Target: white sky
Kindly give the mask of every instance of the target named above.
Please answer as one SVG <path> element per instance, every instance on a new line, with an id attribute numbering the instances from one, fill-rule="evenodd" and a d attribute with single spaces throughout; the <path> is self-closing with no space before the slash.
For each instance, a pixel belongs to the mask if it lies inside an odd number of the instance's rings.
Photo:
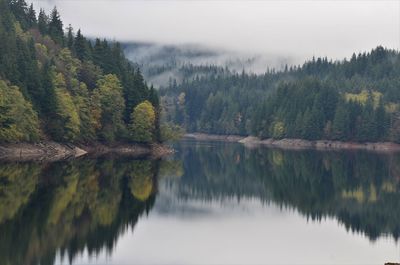
<path id="1" fill-rule="evenodd" d="M 56 4 L 66 25 L 71 24 L 75 29 L 81 28 L 84 35 L 104 37 L 119 40 L 145 41 L 167 44 L 198 44 L 231 50 L 308 58 L 312 56 L 327 56 L 334 59 L 348 57 L 354 52 L 366 51 L 378 45 L 400 49 L 400 1 L 360 1 L 327 1 L 323 0 L 305 1 L 292 0 L 287 1 L 255 0 L 98 0 L 33 0 L 35 8 L 42 7 L 49 11 Z"/>

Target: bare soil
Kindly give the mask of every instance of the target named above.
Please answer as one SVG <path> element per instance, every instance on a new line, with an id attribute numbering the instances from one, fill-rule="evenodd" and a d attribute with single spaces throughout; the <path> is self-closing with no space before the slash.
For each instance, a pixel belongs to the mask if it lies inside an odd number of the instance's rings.
<path id="1" fill-rule="evenodd" d="M 95 156 L 99 156 L 111 153 L 121 155 L 127 155 L 135 157 L 146 156 L 156 158 L 168 155 L 174 152 L 173 150 L 167 146 L 159 144 L 146 145 L 134 144 L 121 144 L 107 145 L 96 143 L 88 145 L 80 144 L 76 145 L 65 143 L 60 143 L 49 141 L 45 141 L 37 143 L 14 143 L 0 144 L 0 160 L 23 161 L 54 161 L 72 159 L 86 155 Z"/>
<path id="2" fill-rule="evenodd" d="M 287 149 L 307 149 L 330 150 L 339 150 L 343 149 L 352 150 L 367 150 L 379 152 L 400 152 L 400 144 L 389 142 L 367 142 L 363 143 L 355 142 L 348 142 L 325 140 L 320 140 L 312 141 L 301 139 L 289 139 L 287 138 L 278 140 L 269 138 L 270 139 L 261 139 L 252 136 L 244 137 L 246 136 L 228 135 L 211 135 L 200 133 L 185 134 L 185 139 L 192 139 L 200 141 L 214 141 L 237 142 L 241 143 L 248 147 L 266 146 Z"/>

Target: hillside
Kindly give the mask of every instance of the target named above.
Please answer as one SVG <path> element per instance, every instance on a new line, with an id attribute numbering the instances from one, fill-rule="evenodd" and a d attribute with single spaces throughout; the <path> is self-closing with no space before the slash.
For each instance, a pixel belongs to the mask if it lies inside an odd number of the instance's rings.
<path id="1" fill-rule="evenodd" d="M 181 84 L 172 83 L 169 87 L 161 90 L 167 119 L 184 126 L 190 132 L 199 132 L 215 134 L 232 134 L 257 136 L 261 138 L 298 138 L 312 140 L 322 139 L 363 142 L 368 141 L 400 141 L 400 52 L 378 47 L 368 52 L 354 54 L 349 60 L 333 61 L 323 58 L 313 58 L 300 66 L 286 67 L 283 71 L 270 70 L 261 75 L 243 73 L 230 75 L 215 75 L 187 80 Z"/>
<path id="2" fill-rule="evenodd" d="M 158 116 L 159 108 L 157 91 L 147 86 L 139 69 L 125 58 L 120 43 L 97 39 L 90 41 L 83 36 L 81 30 L 74 31 L 70 24 L 65 33 L 64 25 L 56 8 L 48 15 L 42 10 L 37 15 L 32 5 L 28 7 L 25 0 L 0 0 L 0 84 L 0 142 L 11 142 L 49 140 L 61 142 L 88 142 L 101 141 L 107 143 L 119 141 L 128 141 L 148 143 L 160 140 Z"/>
<path id="3" fill-rule="evenodd" d="M 139 42 L 123 42 L 121 45 L 127 58 L 137 64 L 141 69 L 143 75 L 148 82 L 156 87 L 165 87 L 175 80 L 179 84 L 186 80 L 191 80 L 197 77 L 209 77 L 216 74 L 224 74 L 228 75 L 239 72 L 244 70 L 248 73 L 263 73 L 268 66 L 271 67 L 282 68 L 290 62 L 294 62 L 294 58 L 286 57 L 274 54 L 261 54 L 250 52 L 233 51 L 226 49 L 199 45 L 177 44 L 166 44 Z"/>

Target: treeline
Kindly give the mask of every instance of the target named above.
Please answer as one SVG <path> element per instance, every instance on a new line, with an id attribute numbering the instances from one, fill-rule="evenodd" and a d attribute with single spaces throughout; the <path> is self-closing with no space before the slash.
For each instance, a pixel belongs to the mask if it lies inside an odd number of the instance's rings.
<path id="1" fill-rule="evenodd" d="M 350 60 L 330 61 L 326 58 L 314 58 L 301 66 L 285 67 L 282 71 L 268 70 L 264 75 L 254 75 L 245 73 L 225 75 L 217 74 L 207 77 L 197 77 L 192 80 L 186 80 L 181 84 L 172 83 L 166 88 L 161 90 L 165 104 L 166 118 L 185 126 L 188 131 L 221 134 L 230 134 L 251 135 L 263 138 L 279 138 L 328 139 L 350 141 L 389 141 L 400 142 L 400 52 L 378 47 L 367 53 L 354 54 Z"/>
<path id="2" fill-rule="evenodd" d="M 79 142 L 102 141 L 106 142 L 123 141 L 151 142 L 160 140 L 159 117 L 159 101 L 157 92 L 146 84 L 139 69 L 127 60 L 119 43 L 100 39 L 90 40 L 84 37 L 80 30 L 75 33 L 70 25 L 64 32 L 64 26 L 56 7 L 48 16 L 42 9 L 37 16 L 32 5 L 28 6 L 25 0 L 0 0 L 0 141 L 12 142 L 19 141 L 36 141 L 42 139 L 50 139 L 58 141 Z"/>

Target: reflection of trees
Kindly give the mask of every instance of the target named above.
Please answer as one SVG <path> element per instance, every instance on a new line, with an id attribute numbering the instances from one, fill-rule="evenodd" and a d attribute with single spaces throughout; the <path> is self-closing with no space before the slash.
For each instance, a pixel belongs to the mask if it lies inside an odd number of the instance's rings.
<path id="1" fill-rule="evenodd" d="M 35 191 L 40 171 L 39 166 L 32 164 L 20 164 L 16 163 L 14 164 L 8 164 L 0 165 L 0 224 L 7 220 L 12 219 L 19 210 L 24 205 L 29 201 L 31 194 Z"/>
<path id="2" fill-rule="evenodd" d="M 263 183 L 261 172 L 257 172 L 256 167 L 265 163 L 265 161 L 260 161 L 258 166 L 256 161 L 251 159 L 251 153 L 246 152 L 238 145 L 219 145 L 217 148 L 206 145 L 198 145 L 187 148 L 183 148 L 181 151 L 184 163 L 184 175 L 180 181 L 180 194 L 181 198 L 187 198 L 198 197 L 202 199 L 209 200 L 225 197 L 234 197 L 239 199 L 242 197 L 253 197 L 251 196 L 264 197 L 269 195 L 265 185 L 259 185 Z"/>
<path id="3" fill-rule="evenodd" d="M 153 190 L 152 162 L 150 161 L 133 161 L 131 165 L 129 172 L 130 174 L 129 185 L 131 193 L 135 198 L 141 201 L 146 201 L 150 196 Z"/>
<path id="4" fill-rule="evenodd" d="M 154 203 L 154 189 L 148 190 L 148 186 L 152 187 L 158 170 L 158 161 L 137 161 L 105 159 L 96 161 L 86 160 L 54 163 L 49 165 L 43 166 L 29 164 L 5 165 L 0 165 L 0 254 L 1 264 L 53 264 L 58 250 L 62 256 L 68 255 L 70 260 L 86 248 L 90 255 L 100 252 L 104 248 L 111 251 L 122 232 L 129 227 L 133 228 L 142 213 L 149 210 Z M 128 185 L 131 181 L 132 176 L 139 176 L 140 182 L 145 175 L 145 186 L 135 184 L 136 193 L 141 193 L 141 188 L 146 189 L 145 196 L 138 199 L 133 196 Z"/>
<path id="5" fill-rule="evenodd" d="M 206 145 L 198 145 L 194 147 L 180 147 L 184 162 L 184 175 L 179 183 L 179 196 L 183 199 L 194 196 L 206 200 L 230 197 L 257 197 L 264 201 L 272 201 L 282 206 L 293 207 L 311 219 L 318 220 L 326 216 L 334 217 L 344 224 L 346 228 L 354 231 L 366 233 L 372 240 L 383 234 L 389 234 L 398 239 L 400 230 L 400 194 L 399 190 L 400 172 L 400 156 L 392 155 L 381 155 L 364 152 L 328 152 L 306 151 L 287 151 L 262 148 L 258 149 L 248 149 L 241 146 L 229 144 L 212 148 Z"/>
<path id="6" fill-rule="evenodd" d="M 162 162 L 160 163 L 159 174 L 158 173 L 159 178 L 170 177 L 174 177 L 178 178 L 182 177 L 184 173 L 183 170 L 183 161 L 179 160 L 164 160 L 159 162 Z"/>

